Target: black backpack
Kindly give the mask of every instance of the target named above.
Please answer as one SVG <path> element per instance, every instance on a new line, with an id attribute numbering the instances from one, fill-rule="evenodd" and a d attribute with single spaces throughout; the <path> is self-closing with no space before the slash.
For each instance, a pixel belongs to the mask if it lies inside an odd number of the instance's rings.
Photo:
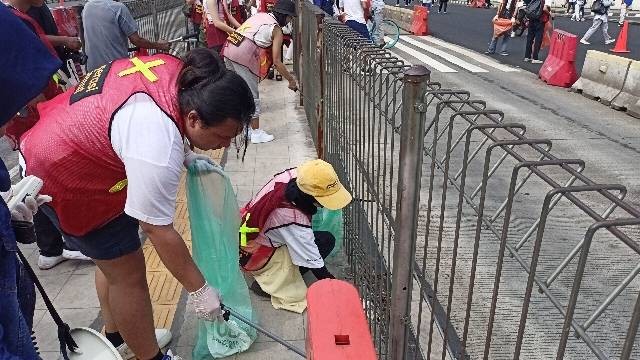
<path id="1" fill-rule="evenodd" d="M 532 0 L 525 8 L 525 14 L 528 18 L 532 20 L 536 20 L 540 18 L 542 16 L 544 3 L 543 0 Z"/>
<path id="2" fill-rule="evenodd" d="M 595 0 L 592 5 L 591 7 L 591 11 L 596 14 L 601 15 L 606 14 L 607 12 L 607 10 L 602 1 L 603 0 Z"/>

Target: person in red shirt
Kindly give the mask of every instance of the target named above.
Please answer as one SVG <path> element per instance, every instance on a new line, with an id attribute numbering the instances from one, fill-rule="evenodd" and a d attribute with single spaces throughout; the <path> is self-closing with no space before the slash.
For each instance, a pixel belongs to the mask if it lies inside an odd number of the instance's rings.
<path id="1" fill-rule="evenodd" d="M 189 18 L 192 24 L 194 29 L 194 33 L 196 33 L 196 39 L 203 43 L 207 41 L 200 38 L 202 22 L 204 10 L 201 0 L 186 0 L 183 10 L 184 15 Z"/>

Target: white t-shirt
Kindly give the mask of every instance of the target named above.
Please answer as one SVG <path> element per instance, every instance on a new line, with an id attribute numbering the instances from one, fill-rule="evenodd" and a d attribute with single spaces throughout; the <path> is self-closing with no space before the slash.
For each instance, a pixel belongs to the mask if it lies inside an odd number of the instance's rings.
<path id="1" fill-rule="evenodd" d="M 315 242 L 315 236 L 308 220 L 304 216 L 299 210 L 284 208 L 276 208 L 269 216 L 263 228 L 267 230 L 262 233 L 258 241 L 264 245 L 268 246 L 279 247 L 286 244 L 293 264 L 299 266 L 310 268 L 320 268 L 324 266 L 324 261 Z"/>
<path id="2" fill-rule="evenodd" d="M 287 208 L 276 208 L 269 215 L 266 221 L 263 225 L 255 241 L 265 246 L 279 247 L 283 245 L 287 246 L 293 264 L 300 266 L 311 268 L 320 268 L 324 266 L 324 262 L 315 241 L 315 236 L 311 227 L 311 220 L 303 213 L 299 209 Z M 296 169 L 290 169 L 277 175 L 261 189 L 246 207 L 248 208 L 274 189 L 276 182 L 287 183 L 297 175 Z"/>
<path id="3" fill-rule="evenodd" d="M 128 181 L 127 192 L 127 197 L 124 210 L 126 214 L 138 220 L 154 225 L 168 225 L 173 223 L 175 213 L 176 199 L 185 156 L 184 144 L 183 139 L 176 125 L 148 95 L 140 93 L 132 96 L 115 114 L 111 126 L 111 143 L 115 152 L 124 163 Z"/>
<path id="4" fill-rule="evenodd" d="M 343 0 L 342 3 L 344 10 L 345 15 L 346 13 L 346 21 L 352 20 L 363 24 L 367 24 L 364 18 L 364 13 L 362 5 L 360 0 Z"/>
<path id="5" fill-rule="evenodd" d="M 262 25 L 254 35 L 254 42 L 259 46 L 263 48 L 271 47 L 273 40 L 273 30 L 276 25 L 274 23 L 269 25 Z M 270 13 L 269 15 L 273 17 Z"/>

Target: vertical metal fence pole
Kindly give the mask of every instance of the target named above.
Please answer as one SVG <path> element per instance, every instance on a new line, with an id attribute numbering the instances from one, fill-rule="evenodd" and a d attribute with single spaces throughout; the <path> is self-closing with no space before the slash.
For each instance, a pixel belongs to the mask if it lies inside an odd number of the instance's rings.
<path id="1" fill-rule="evenodd" d="M 152 5 L 152 17 L 153 31 L 154 41 L 158 41 L 160 39 L 159 22 L 158 15 L 158 11 L 157 6 L 158 8 L 157 0 L 153 0 L 151 1 Z"/>
<path id="2" fill-rule="evenodd" d="M 396 360 L 404 360 L 408 336 L 407 332 L 410 319 L 410 307 L 412 288 L 412 274 L 416 240 L 421 184 L 426 105 L 423 98 L 430 78 L 430 71 L 422 66 L 413 66 L 404 72 L 402 100 L 403 104 L 398 176 L 398 185 L 395 223 L 398 231 L 395 237 L 393 259 L 390 332 L 391 342 L 391 349 L 390 358 Z"/>

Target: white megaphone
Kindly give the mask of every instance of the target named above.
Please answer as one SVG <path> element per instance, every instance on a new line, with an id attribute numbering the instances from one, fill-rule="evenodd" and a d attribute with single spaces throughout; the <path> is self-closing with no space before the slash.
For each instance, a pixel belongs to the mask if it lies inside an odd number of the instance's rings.
<path id="1" fill-rule="evenodd" d="M 75 350 L 67 351 L 68 360 L 123 360 L 114 346 L 103 336 L 98 332 L 90 328 L 82 327 L 70 329 L 70 334 L 77 346 Z M 28 176 L 24 178 L 13 187 L 11 197 L 7 202 L 8 209 L 12 210 L 28 196 L 37 196 L 43 186 L 43 181 L 37 177 L 33 176 Z M 46 294 L 43 288 L 29 264 L 19 251 L 19 255 L 27 271 L 32 278 L 36 286 L 40 292 L 49 311 L 58 327 L 65 326 L 56 310 Z M 60 346 L 66 347 L 66 343 Z"/>

